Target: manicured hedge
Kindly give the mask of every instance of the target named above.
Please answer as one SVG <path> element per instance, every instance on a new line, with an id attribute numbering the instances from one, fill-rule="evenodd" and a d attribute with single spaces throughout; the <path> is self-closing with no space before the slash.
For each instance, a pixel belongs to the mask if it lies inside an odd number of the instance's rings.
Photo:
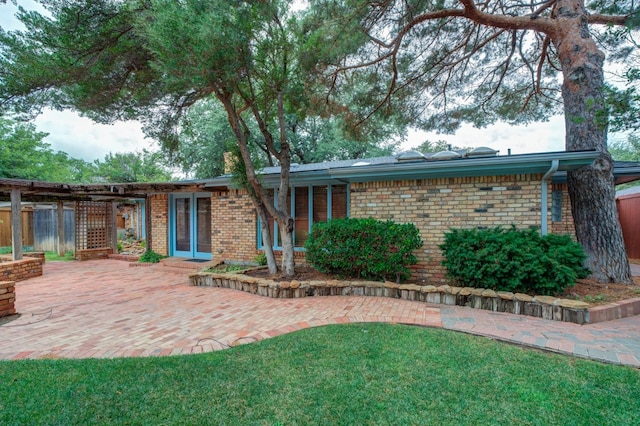
<path id="1" fill-rule="evenodd" d="M 444 255 L 443 265 L 447 268 L 447 275 L 460 285 L 472 287 L 542 295 L 550 295 L 563 292 L 568 286 L 574 285 L 577 279 L 588 277 L 589 272 L 583 265 L 586 257 L 581 246 L 566 235 L 549 234 L 543 237 L 534 229 L 518 230 L 513 227 L 506 229 L 498 227 L 490 229 L 455 229 L 445 234 L 445 242 L 440 247 Z"/>
<path id="2" fill-rule="evenodd" d="M 347 218 L 333 220 L 314 224 L 310 235 L 305 245 L 306 250 L 306 259 L 313 267 L 322 272 L 336 274 L 347 277 L 375 279 L 393 279 L 399 282 L 409 277 L 410 273 L 409 266 L 418 262 L 413 252 L 423 244 L 416 226 L 412 224 L 399 224 L 392 221 L 380 221 L 372 218 L 362 219 Z"/>

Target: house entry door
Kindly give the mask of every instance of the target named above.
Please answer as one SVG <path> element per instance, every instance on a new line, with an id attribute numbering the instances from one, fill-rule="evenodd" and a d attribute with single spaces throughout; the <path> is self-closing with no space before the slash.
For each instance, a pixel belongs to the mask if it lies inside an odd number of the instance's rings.
<path id="1" fill-rule="evenodd" d="M 192 193 L 188 194 L 174 194 L 171 198 L 171 254 L 174 256 L 203 259 L 211 259 L 211 201 L 210 194 L 202 193 Z"/>

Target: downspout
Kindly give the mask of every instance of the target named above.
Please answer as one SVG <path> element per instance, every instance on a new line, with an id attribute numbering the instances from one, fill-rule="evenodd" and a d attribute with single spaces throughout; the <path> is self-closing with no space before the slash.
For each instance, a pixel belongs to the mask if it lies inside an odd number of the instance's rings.
<path id="1" fill-rule="evenodd" d="M 559 160 L 556 159 L 552 161 L 550 169 L 546 172 L 542 178 L 541 211 L 541 235 L 547 235 L 548 231 L 548 181 L 558 169 L 559 165 Z"/>

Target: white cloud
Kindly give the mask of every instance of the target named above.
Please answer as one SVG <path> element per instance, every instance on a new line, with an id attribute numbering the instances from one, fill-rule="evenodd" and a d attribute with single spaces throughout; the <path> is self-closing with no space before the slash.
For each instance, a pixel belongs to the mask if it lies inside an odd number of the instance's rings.
<path id="1" fill-rule="evenodd" d="M 86 161 L 101 160 L 110 152 L 138 152 L 143 149 L 158 150 L 157 142 L 146 138 L 141 129 L 141 124 L 133 121 L 125 122 L 118 122 L 112 125 L 98 124 L 89 119 L 71 111 L 57 111 L 47 110 L 35 119 L 35 124 L 38 130 L 50 134 L 43 140 L 50 144 L 54 151 L 63 151 L 76 158 L 80 158 Z"/>
<path id="2" fill-rule="evenodd" d="M 50 134 L 44 140 L 56 151 L 63 151 L 73 157 L 82 159 L 86 161 L 101 160 L 110 152 L 127 152 L 140 151 L 144 148 L 149 149 L 157 149 L 157 144 L 153 141 L 145 138 L 139 122 L 118 122 L 112 125 L 105 125 L 93 123 L 89 118 L 80 117 L 77 113 L 70 111 L 61 111 L 45 110 L 34 122 L 38 130 Z M 12 30 L 25 29 L 22 25 L 14 16 L 19 9 L 10 2 L 0 5 L 0 27 L 6 30 Z M 28 10 L 37 10 L 42 13 L 47 13 L 41 5 L 31 0 L 19 0 L 18 5 Z"/>
<path id="3" fill-rule="evenodd" d="M 510 148 L 512 154 L 519 154 L 540 152 L 565 151 L 565 135 L 564 120 L 562 116 L 554 116 L 547 122 L 534 123 L 524 126 L 513 126 L 503 123 L 499 123 L 480 129 L 475 128 L 465 123 L 454 135 L 448 135 L 431 132 L 414 131 L 410 133 L 407 141 L 402 145 L 403 149 L 414 147 L 427 140 L 433 141 L 444 140 L 454 146 L 467 147 L 473 147 L 486 146 L 500 151 L 500 155 L 507 155 Z"/>

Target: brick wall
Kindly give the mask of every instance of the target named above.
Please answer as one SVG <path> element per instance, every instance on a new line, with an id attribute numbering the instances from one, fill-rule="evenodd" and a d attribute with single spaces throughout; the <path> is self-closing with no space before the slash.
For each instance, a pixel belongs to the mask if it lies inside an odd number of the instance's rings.
<path id="1" fill-rule="evenodd" d="M 212 210 L 211 214 L 212 226 L 212 255 L 214 260 L 229 261 L 242 261 L 246 262 L 253 261 L 258 254 L 256 237 L 257 219 L 255 208 L 246 190 L 231 190 L 224 192 L 212 192 Z"/>
<path id="2" fill-rule="evenodd" d="M 168 194 L 156 194 L 152 196 L 151 203 L 151 230 L 147 230 L 147 232 L 151 232 L 152 242 L 152 250 L 157 253 L 165 256 L 169 254 L 169 247 L 168 242 L 169 234 L 168 211 L 169 207 L 168 202 L 169 197 Z"/>
<path id="3" fill-rule="evenodd" d="M 514 175 L 504 176 L 429 179 L 360 183 L 351 183 L 350 217 L 373 217 L 384 220 L 388 218 L 401 223 L 414 222 L 420 231 L 425 246 L 417 253 L 420 264 L 415 266 L 412 279 L 420 282 L 439 283 L 446 282 L 444 269 L 441 265 L 441 253 L 438 247 L 443 241 L 444 233 L 451 228 L 489 227 L 514 225 L 519 228 L 540 227 L 541 189 L 541 175 Z M 216 192 L 212 194 L 212 255 L 215 260 L 228 261 L 253 261 L 259 252 L 256 247 L 256 215 L 254 207 L 246 191 L 242 190 L 231 190 L 227 192 Z M 552 222 L 551 211 L 548 216 L 548 225 L 551 232 L 574 233 L 568 198 L 566 194 L 562 204 L 563 222 Z M 304 253 L 296 251 L 296 263 L 304 263 Z M 551 190 L 547 204 L 551 207 Z M 554 190 L 567 188 L 554 185 Z"/>
<path id="4" fill-rule="evenodd" d="M 444 267 L 440 265 L 442 258 L 438 246 L 444 241 L 444 233 L 451 228 L 494 227 L 500 225 L 514 225 L 519 228 L 527 228 L 531 226 L 540 226 L 541 175 L 513 175 L 480 177 L 427 179 L 362 183 L 352 183 L 351 188 L 351 217 L 373 217 L 379 219 L 389 219 L 401 223 L 414 222 L 420 231 L 425 245 L 417 254 L 419 264 L 414 268 L 412 279 L 426 283 L 446 283 Z M 549 226 L 551 226 L 551 215 L 549 214 Z M 549 206 L 552 201 L 549 195 Z"/>
<path id="5" fill-rule="evenodd" d="M 0 281 L 0 317 L 11 315 L 16 313 L 15 306 L 15 282 L 11 281 Z"/>
<path id="6" fill-rule="evenodd" d="M 81 261 L 91 260 L 96 259 L 105 259 L 112 255 L 113 251 L 111 248 L 96 248 L 94 249 L 84 249 L 75 251 L 75 259 Z"/>
<path id="7" fill-rule="evenodd" d="M 561 184 L 552 184 L 552 191 L 562 191 L 562 199 L 561 203 L 562 207 L 562 216 L 560 222 L 552 222 L 549 232 L 561 234 L 569 234 L 575 237 L 575 230 L 570 199 L 568 191 L 568 185 L 565 183 Z"/>
<path id="8" fill-rule="evenodd" d="M 15 261 L 2 261 L 0 264 L 0 280 L 5 281 L 21 281 L 30 278 L 42 275 L 43 269 L 44 259 L 33 257 L 24 257 L 23 259 Z"/>

